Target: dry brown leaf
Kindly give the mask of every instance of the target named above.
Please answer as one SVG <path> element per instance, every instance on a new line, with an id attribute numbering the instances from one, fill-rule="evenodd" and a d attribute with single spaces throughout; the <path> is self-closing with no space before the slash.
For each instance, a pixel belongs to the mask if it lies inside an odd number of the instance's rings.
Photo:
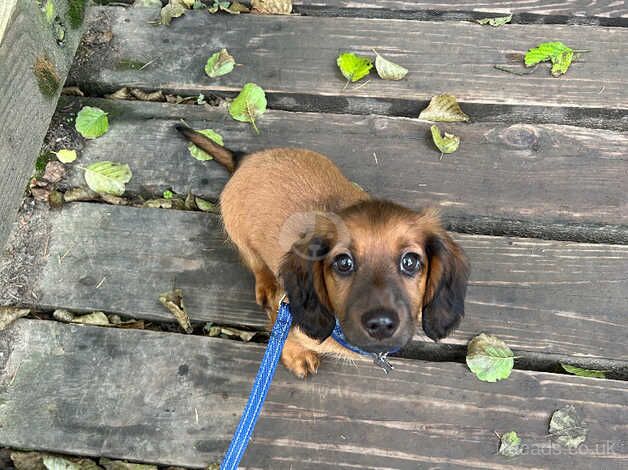
<path id="1" fill-rule="evenodd" d="M 435 122 L 466 122 L 470 119 L 468 115 L 462 111 L 454 95 L 446 94 L 441 94 L 433 97 L 427 107 L 419 114 L 419 119 Z"/>
<path id="2" fill-rule="evenodd" d="M 0 307 L 0 331 L 5 329 L 12 323 L 16 320 L 25 316 L 30 313 L 30 309 L 25 309 L 14 307 Z"/>
<path id="3" fill-rule="evenodd" d="M 65 174 L 65 168 L 64 164 L 58 161 L 51 161 L 47 163 L 42 179 L 43 179 L 51 183 L 55 183 L 61 180 Z"/>
<path id="4" fill-rule="evenodd" d="M 194 332 L 190 322 L 189 316 L 185 308 L 183 301 L 183 297 L 181 289 L 175 288 L 174 290 L 160 295 L 158 300 L 174 315 L 182 329 L 188 334 Z"/>
<path id="5" fill-rule="evenodd" d="M 116 205 L 128 205 L 129 203 L 128 199 L 124 198 L 125 197 L 116 196 L 104 193 L 100 195 L 100 197 L 103 201 L 109 204 Z"/>
<path id="6" fill-rule="evenodd" d="M 130 94 L 137 99 L 142 101 L 157 102 L 161 102 L 166 101 L 163 92 L 159 90 L 152 92 L 145 92 L 142 90 L 134 88 L 130 90 Z"/>
<path id="7" fill-rule="evenodd" d="M 64 194 L 64 202 L 93 201 L 101 199 L 98 194 L 87 188 L 80 187 L 67 190 Z"/>
<path id="8" fill-rule="evenodd" d="M 259 13 L 264 14 L 283 15 L 287 15 L 291 14 L 292 10 L 292 0 L 252 0 L 251 3 L 252 9 Z"/>
<path id="9" fill-rule="evenodd" d="M 130 90 L 128 87 L 124 87 L 119 89 L 113 93 L 104 95 L 106 97 L 104 98 L 119 100 L 126 100 L 130 98 L 131 97 Z"/>

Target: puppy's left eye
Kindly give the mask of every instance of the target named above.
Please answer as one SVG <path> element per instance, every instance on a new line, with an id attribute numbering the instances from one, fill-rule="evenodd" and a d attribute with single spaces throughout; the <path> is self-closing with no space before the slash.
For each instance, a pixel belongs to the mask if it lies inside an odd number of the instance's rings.
<path id="1" fill-rule="evenodd" d="M 415 253 L 406 253 L 401 257 L 400 262 L 400 268 L 401 272 L 409 276 L 415 275 L 421 268 L 421 260 L 419 255 Z"/>

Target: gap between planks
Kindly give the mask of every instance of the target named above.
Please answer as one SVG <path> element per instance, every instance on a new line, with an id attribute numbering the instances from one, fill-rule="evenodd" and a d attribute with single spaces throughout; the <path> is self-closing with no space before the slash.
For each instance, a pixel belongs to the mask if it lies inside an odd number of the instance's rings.
<path id="1" fill-rule="evenodd" d="M 387 377 L 369 363 L 323 362 L 319 374 L 304 381 L 279 368 L 243 464 L 244 468 L 288 469 L 291 462 L 312 462 L 325 457 L 318 468 L 329 470 L 352 464 L 364 468 L 380 467 L 415 470 L 418 462 L 457 469 L 590 468 L 620 469 L 625 462 L 626 449 L 622 438 L 628 409 L 624 406 L 628 383 L 514 370 L 510 378 L 494 385 L 477 381 L 462 364 L 395 360 L 396 370 Z M 0 421 L 0 445 L 17 447 L 203 468 L 223 455 L 241 411 L 263 352 L 263 347 L 214 339 L 151 332 L 68 325 L 54 322 L 19 320 L 0 334 L 0 342 L 7 354 L 0 356 Z M 572 402 L 584 418 L 589 431 L 586 443 L 577 453 L 564 451 L 549 442 L 546 427 L 553 411 Z M 498 440 L 494 433 L 503 433 L 515 429 L 531 451 L 509 462 L 496 454 Z"/>
<path id="2" fill-rule="evenodd" d="M 71 81 L 94 95 L 100 95 L 128 85 L 148 90 L 158 88 L 181 94 L 215 93 L 231 96 L 246 82 L 255 82 L 267 91 L 269 106 L 279 109 L 357 114 L 377 114 L 415 116 L 432 96 L 445 91 L 454 94 L 476 120 L 515 122 L 549 122 L 626 130 L 628 126 L 628 104 L 625 100 L 625 74 L 615 66 L 623 57 L 620 47 L 628 31 L 621 28 L 591 28 L 575 26 L 510 25 L 507 30 L 464 23 L 450 24 L 451 31 L 444 31 L 441 23 L 350 18 L 300 17 L 269 17 L 262 15 L 211 16 L 201 12 L 190 12 L 166 28 L 145 28 L 151 11 L 111 8 L 93 8 L 90 19 L 98 25 L 109 24 L 112 35 L 111 44 L 73 69 Z M 548 35 L 577 49 L 592 49 L 600 53 L 587 55 L 586 63 L 574 64 L 567 75 L 558 79 L 551 78 L 548 70 L 542 67 L 533 74 L 521 77 L 494 70 L 493 65 L 510 63 L 512 54 L 521 53 L 547 39 Z M 410 69 L 408 76 L 400 82 L 373 80 L 365 87 L 342 90 L 343 81 L 334 60 L 342 50 L 372 54 L 371 47 L 377 47 L 379 52 Z M 202 69 L 210 51 L 226 47 L 243 65 L 224 77 L 209 81 Z M 123 60 L 140 60 L 138 49 L 147 58 L 159 56 L 160 62 L 139 71 L 121 69 L 117 64 Z M 181 55 L 177 45 L 183 36 L 198 46 Z M 442 56 L 449 59 L 449 67 L 442 67 Z M 208 28 L 212 29 L 213 35 L 204 34 Z M 475 43 L 491 45 L 478 48 Z"/>
<path id="3" fill-rule="evenodd" d="M 252 279 L 242 266 L 235 252 L 225 242 L 218 217 L 196 212 L 172 211 L 76 203 L 65 207 L 60 213 L 51 214 L 48 256 L 39 255 L 44 266 L 18 277 L 29 284 L 18 296 L 33 307 L 46 310 L 64 308 L 79 312 L 99 310 L 145 320 L 173 321 L 172 317 L 158 301 L 159 294 L 175 287 L 181 288 L 192 319 L 197 322 L 212 321 L 220 324 L 241 325 L 259 328 L 266 323 L 265 317 L 254 301 Z M 420 334 L 415 338 L 414 357 L 436 350 L 449 358 L 479 332 L 488 332 L 502 338 L 515 350 L 531 364 L 544 360 L 546 365 L 559 359 L 593 368 L 610 368 L 618 378 L 626 375 L 628 350 L 625 342 L 626 266 L 628 247 L 481 236 L 457 235 L 471 259 L 472 274 L 467 302 L 467 316 L 455 334 L 437 346 Z M 11 291 L 11 286 L 2 286 L 2 291 Z"/>

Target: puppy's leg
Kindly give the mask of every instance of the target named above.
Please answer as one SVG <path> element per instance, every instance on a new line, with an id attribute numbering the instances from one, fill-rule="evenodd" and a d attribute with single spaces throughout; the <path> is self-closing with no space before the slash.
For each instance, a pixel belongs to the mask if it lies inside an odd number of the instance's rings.
<path id="1" fill-rule="evenodd" d="M 315 374 L 319 366 L 320 362 L 319 356 L 316 352 L 306 348 L 299 340 L 295 338 L 293 333 L 291 332 L 283 348 L 281 359 L 283 364 L 293 373 L 300 378 L 304 378 L 309 374 Z"/>
<path id="2" fill-rule="evenodd" d="M 249 267 L 255 278 L 256 303 L 266 310 L 273 304 L 279 288 L 278 282 L 274 274 L 262 259 L 252 250 L 241 247 L 238 248 L 245 264 Z"/>

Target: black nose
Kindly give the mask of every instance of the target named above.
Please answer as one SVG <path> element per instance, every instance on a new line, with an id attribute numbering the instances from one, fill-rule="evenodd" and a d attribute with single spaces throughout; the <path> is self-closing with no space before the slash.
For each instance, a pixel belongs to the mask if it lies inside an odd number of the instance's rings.
<path id="1" fill-rule="evenodd" d="M 395 311 L 378 309 L 367 312 L 362 317 L 362 323 L 369 336 L 379 340 L 390 338 L 398 328 L 399 324 L 399 317 Z"/>

